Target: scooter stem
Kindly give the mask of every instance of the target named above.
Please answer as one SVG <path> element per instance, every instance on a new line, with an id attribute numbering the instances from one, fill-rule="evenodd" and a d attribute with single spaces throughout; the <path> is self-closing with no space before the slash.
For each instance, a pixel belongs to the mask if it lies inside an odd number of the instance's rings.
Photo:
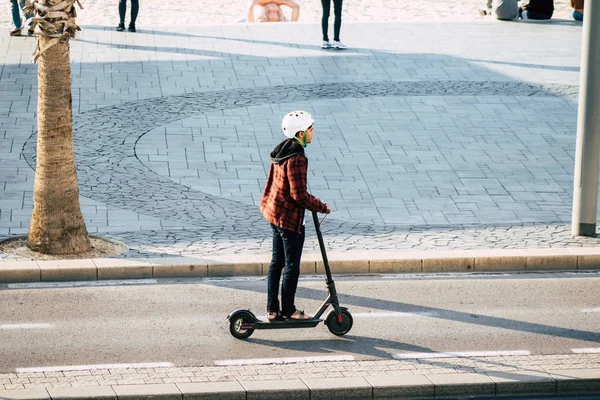
<path id="1" fill-rule="evenodd" d="M 326 282 L 328 287 L 332 286 L 333 281 L 329 265 L 322 234 L 320 229 L 320 225 L 317 213 L 313 211 L 312 214 L 315 227 L 322 257 L 326 274 L 327 280 Z"/>

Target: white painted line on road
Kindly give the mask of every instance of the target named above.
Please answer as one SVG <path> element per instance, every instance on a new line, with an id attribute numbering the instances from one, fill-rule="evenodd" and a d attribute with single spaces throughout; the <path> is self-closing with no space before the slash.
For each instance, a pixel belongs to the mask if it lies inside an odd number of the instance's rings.
<path id="1" fill-rule="evenodd" d="M 432 316 L 430 317 L 439 316 L 439 312 L 413 312 L 415 313 L 407 312 L 367 312 L 363 313 L 352 313 L 353 318 L 396 318 L 415 317 L 419 317 L 426 316 L 424 317 Z"/>
<path id="2" fill-rule="evenodd" d="M 29 329 L 48 329 L 53 327 L 53 325 L 44 323 L 25 323 L 23 324 L 0 324 L 0 330 L 8 330 Z"/>
<path id="3" fill-rule="evenodd" d="M 26 368 L 17 368 L 14 370 L 18 373 L 35 372 L 49 372 L 72 371 L 97 370 L 102 369 L 115 369 L 138 368 L 166 368 L 173 367 L 173 364 L 169 362 L 156 362 L 152 363 L 142 363 L 120 364 L 107 364 L 87 365 L 65 366 L 32 367 Z"/>
<path id="4" fill-rule="evenodd" d="M 449 352 L 427 353 L 426 352 L 420 353 L 406 353 L 394 354 L 392 358 L 399 359 L 409 359 L 432 358 L 475 357 L 507 356 L 526 356 L 532 354 L 526 350 L 511 350 L 509 351 L 484 351 L 462 352 Z"/>
<path id="5" fill-rule="evenodd" d="M 593 313 L 600 312 L 600 307 L 598 308 L 593 308 L 583 309 L 582 312 L 585 313 Z"/>
<path id="6" fill-rule="evenodd" d="M 354 356 L 348 355 L 341 355 L 337 356 L 325 356 L 301 357 L 279 358 L 268 358 L 246 359 L 220 360 L 215 360 L 215 365 L 220 366 L 232 366 L 255 365 L 282 364 L 310 363 L 317 362 L 325 362 L 348 361 L 355 361 Z"/>
<path id="7" fill-rule="evenodd" d="M 578 354 L 589 354 L 600 353 L 600 348 L 578 348 L 576 349 L 571 349 L 572 352 Z"/>
<path id="8" fill-rule="evenodd" d="M 133 285 L 138 285 L 155 284 L 159 281 L 155 279 L 131 279 L 129 280 L 116 280 L 94 281 L 84 281 L 62 282 L 45 282 L 23 283 L 9 284 L 7 285 L 9 289 L 26 289 L 49 288 L 64 288 L 71 287 L 94 286 L 110 286 Z"/>

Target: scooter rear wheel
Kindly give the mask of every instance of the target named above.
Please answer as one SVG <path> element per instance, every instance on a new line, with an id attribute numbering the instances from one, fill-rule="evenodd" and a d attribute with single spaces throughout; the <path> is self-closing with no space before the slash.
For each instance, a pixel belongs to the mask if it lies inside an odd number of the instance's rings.
<path id="1" fill-rule="evenodd" d="M 341 316 L 341 324 L 338 320 L 337 316 L 333 312 L 327 322 L 327 326 L 331 333 L 335 335 L 340 336 L 344 335 L 350 331 L 353 325 L 353 319 L 349 311 L 345 310 L 341 310 L 340 314 Z"/>
<path id="2" fill-rule="evenodd" d="M 248 329 L 243 329 L 242 326 L 248 324 L 254 323 L 247 315 L 238 315 L 229 320 L 229 328 L 231 335 L 237 339 L 241 340 L 246 339 L 252 335 L 254 331 L 252 328 Z"/>

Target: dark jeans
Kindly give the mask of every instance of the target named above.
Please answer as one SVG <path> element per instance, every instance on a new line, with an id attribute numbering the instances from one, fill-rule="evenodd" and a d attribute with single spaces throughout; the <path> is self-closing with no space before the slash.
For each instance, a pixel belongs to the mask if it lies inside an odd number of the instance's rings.
<path id="1" fill-rule="evenodd" d="M 335 17 L 334 24 L 334 41 L 340 41 L 340 33 L 342 18 L 342 6 L 343 0 L 333 0 L 334 6 L 334 13 Z M 328 22 L 330 14 L 330 10 L 331 0 L 321 0 L 323 10 L 322 21 L 322 25 L 323 41 L 329 41 L 328 32 Z"/>
<path id="2" fill-rule="evenodd" d="M 130 26 L 135 26 L 136 21 L 139 9 L 139 0 L 131 0 L 131 13 Z M 120 24 L 124 24 L 125 20 L 126 12 L 126 4 L 127 0 L 120 0 L 118 5 L 120 18 Z"/>
<path id="3" fill-rule="evenodd" d="M 550 13 L 546 12 L 541 12 L 533 10 L 527 8 L 527 18 L 533 20 L 548 20 L 552 18 L 553 13 L 551 11 Z"/>
<path id="4" fill-rule="evenodd" d="M 283 271 L 281 301 L 282 305 L 281 312 L 283 316 L 291 316 L 296 310 L 294 302 L 300 271 L 300 263 L 305 235 L 304 225 L 300 234 L 296 232 L 283 229 L 275 225 L 271 224 L 273 235 L 273 242 L 272 259 L 268 273 L 268 298 L 267 311 L 277 313 L 280 309 L 279 298 L 278 300 L 280 279 Z"/>

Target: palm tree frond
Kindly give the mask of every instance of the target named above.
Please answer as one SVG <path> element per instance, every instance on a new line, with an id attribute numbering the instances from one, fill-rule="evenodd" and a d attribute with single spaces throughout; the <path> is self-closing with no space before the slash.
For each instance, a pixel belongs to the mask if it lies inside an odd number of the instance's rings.
<path id="1" fill-rule="evenodd" d="M 77 0 L 27 0 L 25 10 L 28 13 L 34 15 L 30 20 L 36 36 L 38 38 L 36 48 L 33 57 L 34 63 L 49 48 L 58 43 L 63 42 L 75 37 L 76 33 L 81 30 L 75 21 L 77 16 L 75 4 L 82 8 L 81 3 Z M 40 36 L 56 39 L 51 41 L 43 48 L 40 47 Z"/>

